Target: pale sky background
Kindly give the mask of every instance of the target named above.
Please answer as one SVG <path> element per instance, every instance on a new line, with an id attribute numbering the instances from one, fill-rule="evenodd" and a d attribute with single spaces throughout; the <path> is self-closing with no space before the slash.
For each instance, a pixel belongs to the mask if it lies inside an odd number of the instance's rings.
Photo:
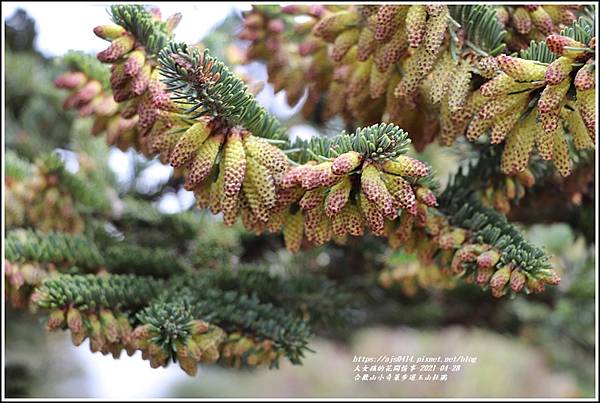
<path id="1" fill-rule="evenodd" d="M 48 56 L 54 56 L 61 55 L 71 49 L 89 52 L 97 52 L 106 48 L 107 42 L 95 36 L 92 31 L 94 26 L 111 22 L 106 8 L 113 3 L 105 2 L 100 3 L 58 2 L 2 2 L 3 15 L 7 18 L 18 8 L 24 8 L 35 20 L 38 34 L 35 45 L 43 53 Z M 180 11 L 184 17 L 175 31 L 177 39 L 188 43 L 195 42 L 206 34 L 231 12 L 245 10 L 250 8 L 249 3 L 237 3 L 219 2 L 203 3 L 153 2 L 147 3 L 141 2 L 152 6 L 158 6 L 161 10 L 164 18 Z"/>
<path id="2" fill-rule="evenodd" d="M 70 50 L 79 50 L 91 53 L 99 52 L 107 47 L 107 42 L 95 36 L 92 31 L 94 26 L 111 22 L 106 8 L 112 3 L 16 2 L 2 2 L 2 13 L 5 18 L 9 18 L 17 8 L 22 8 L 35 19 L 37 33 L 35 47 L 46 56 L 59 56 Z M 64 357 L 64 365 L 73 360 L 79 362 L 81 367 L 85 368 L 86 388 L 91 388 L 90 392 L 96 397 L 117 398 L 131 398 L 158 397 L 165 394 L 170 385 L 175 381 L 187 377 L 176 365 L 171 364 L 168 368 L 152 369 L 147 362 L 141 359 L 139 351 L 133 358 L 123 354 L 119 360 L 115 360 L 111 357 L 90 353 L 87 341 L 82 346 L 76 347 L 71 344 L 68 348 L 70 353 Z M 176 39 L 190 43 L 196 42 L 218 25 L 220 21 L 234 11 L 242 11 L 250 8 L 249 3 L 225 3 L 221 2 L 201 3 L 152 2 L 146 4 L 159 6 L 164 18 L 178 12 L 183 13 L 183 18 L 175 31 Z M 276 111 L 278 116 L 289 116 L 297 111 L 300 107 L 290 108 L 285 104 L 283 93 L 274 96 L 271 87 L 267 86 L 257 99 L 271 110 Z M 121 181 L 126 181 L 131 172 L 131 163 L 136 156 L 133 151 L 123 152 L 114 148 L 111 152 L 109 162 Z M 193 193 L 182 190 L 176 195 L 168 195 L 160 202 L 159 207 L 166 212 L 175 212 L 188 207 L 194 203 Z M 150 182 L 158 182 L 167 180 L 171 174 L 172 168 L 156 162 L 141 175 Z M 302 127 L 300 136 L 304 137 L 312 130 Z M 204 370 L 201 366 L 198 377 L 201 377 Z M 265 79 L 266 75 L 258 79 Z M 64 335 L 68 339 L 66 331 Z"/>

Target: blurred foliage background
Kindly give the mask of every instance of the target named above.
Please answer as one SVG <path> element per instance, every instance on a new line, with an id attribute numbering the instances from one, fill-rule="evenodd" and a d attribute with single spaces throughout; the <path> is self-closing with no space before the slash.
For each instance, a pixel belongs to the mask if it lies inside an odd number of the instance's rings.
<path id="1" fill-rule="evenodd" d="M 268 262 L 272 271 L 297 270 L 319 271 L 326 267 L 330 278 L 344 277 L 346 285 L 362 289 L 350 329 L 320 331 L 303 366 L 282 365 L 280 370 L 237 371 L 218 368 L 201 368 L 199 375 L 192 379 L 176 368 L 153 370 L 157 376 L 144 378 L 150 369 L 137 357 L 125 357 L 113 365 L 123 365 L 131 379 L 116 384 L 113 391 L 99 388 L 99 382 L 115 367 L 103 365 L 108 358 L 90 354 L 86 348 L 79 348 L 76 355 L 66 333 L 48 334 L 38 317 L 6 307 L 6 395 L 12 397 L 100 397 L 110 393 L 123 397 L 503 397 L 588 397 L 594 394 L 595 264 L 594 239 L 586 239 L 564 224 L 536 225 L 526 228 L 530 241 L 548 249 L 560 271 L 562 283 L 540 295 L 497 300 L 475 286 L 438 284 L 435 278 L 429 278 L 413 256 L 387 250 L 376 241 L 355 245 L 321 247 L 298 255 L 291 255 L 282 248 L 281 240 L 275 236 L 253 236 L 240 227 L 225 228 L 216 220 L 180 201 L 179 205 L 189 209 L 204 220 L 205 234 L 215 246 L 201 249 L 197 258 L 208 265 L 226 258 L 253 261 L 260 257 Z M 95 160 L 100 174 L 117 186 L 120 194 L 156 201 L 158 206 L 164 199 L 181 196 L 169 182 L 148 181 L 148 170 L 155 163 L 129 155 L 128 180 L 116 182 L 115 177 L 126 168 L 109 160 L 111 150 L 99 139 L 88 136 L 90 122 L 62 109 L 63 93 L 51 84 L 61 69 L 56 62 L 43 56 L 33 46 L 36 33 L 34 21 L 20 9 L 5 21 L 6 35 L 5 59 L 6 64 L 5 147 L 31 160 L 42 151 L 61 149 L 65 155 L 85 152 Z M 478 357 L 478 363 L 466 368 L 446 383 L 363 383 L 354 381 L 352 360 L 355 355 L 391 354 L 442 355 L 466 354 Z M 233 14 L 201 42 L 217 52 L 217 56 L 234 63 L 237 55 L 233 37 L 241 21 Z M 447 176 L 459 157 L 434 145 L 423 155 L 443 177 Z M 254 77 L 264 77 L 264 66 L 252 65 L 245 72 Z M 258 98 L 264 102 L 275 102 L 268 84 Z M 310 126 L 297 125 L 296 133 L 310 132 Z M 333 126 L 321 130 L 337 130 Z"/>

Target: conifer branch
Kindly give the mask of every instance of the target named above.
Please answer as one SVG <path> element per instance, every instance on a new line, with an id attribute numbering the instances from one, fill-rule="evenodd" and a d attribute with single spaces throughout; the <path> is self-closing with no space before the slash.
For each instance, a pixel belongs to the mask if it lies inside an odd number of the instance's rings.
<path id="1" fill-rule="evenodd" d="M 224 119 L 232 125 L 240 125 L 260 137 L 277 140 L 287 140 L 287 135 L 285 130 L 276 118 L 270 114 L 261 106 L 247 90 L 246 85 L 238 78 L 220 61 L 211 56 L 208 50 L 201 51 L 182 43 L 171 43 L 168 47 L 162 50 L 159 55 L 161 73 L 165 77 L 164 81 L 168 89 L 172 94 L 173 99 L 182 100 L 190 106 L 184 111 L 192 120 L 202 116 L 210 116 Z"/>
<path id="2" fill-rule="evenodd" d="M 506 31 L 498 19 L 494 6 L 477 4 L 475 5 L 458 5 L 449 7 L 451 16 L 455 19 L 458 24 L 464 31 L 464 39 L 467 46 L 471 45 L 485 52 L 487 56 L 495 56 L 504 49 L 506 45 L 503 41 Z"/>

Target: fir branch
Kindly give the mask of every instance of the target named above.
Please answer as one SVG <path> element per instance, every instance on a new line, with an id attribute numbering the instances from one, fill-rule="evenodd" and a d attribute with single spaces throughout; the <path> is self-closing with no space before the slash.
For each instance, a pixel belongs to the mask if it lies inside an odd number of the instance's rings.
<path id="1" fill-rule="evenodd" d="M 168 277 L 185 272 L 189 267 L 176 253 L 169 249 L 161 248 L 147 248 L 131 244 L 118 244 L 107 247 L 104 251 L 104 255 L 108 269 L 112 273 L 134 273 L 137 275 L 148 275 L 156 277 Z"/>
<path id="2" fill-rule="evenodd" d="M 389 160 L 406 153 L 410 140 L 407 133 L 402 129 L 394 124 L 390 123 L 383 123 L 379 124 L 357 129 L 354 133 L 348 134 L 345 130 L 331 141 L 331 149 L 330 153 L 333 158 L 349 151 L 355 151 L 363 155 L 367 158 L 377 161 Z"/>
<path id="3" fill-rule="evenodd" d="M 198 215 L 191 212 L 186 212 L 171 214 L 167 214 L 160 212 L 156 206 L 149 202 L 129 197 L 125 197 L 123 210 L 120 216 L 113 221 L 116 226 L 130 238 L 134 239 L 137 243 L 148 246 L 162 244 L 166 241 L 164 234 L 167 233 L 179 244 L 186 240 L 194 239 L 197 235 L 202 223 Z"/>
<path id="4" fill-rule="evenodd" d="M 332 322 L 341 325 L 349 320 L 353 306 L 350 294 L 344 289 L 324 277 L 308 274 L 291 275 L 284 277 L 270 274 L 264 266 L 258 265 L 243 265 L 235 270 L 227 268 L 204 272 L 200 275 L 185 276 L 180 279 L 181 283 L 175 288 L 188 288 L 194 293 L 201 293 L 210 288 L 215 288 L 225 291 L 236 291 L 249 295 L 254 294 L 263 302 L 271 303 L 307 317 L 310 324 L 326 323 L 330 326 Z"/>
<path id="5" fill-rule="evenodd" d="M 104 265 L 104 260 L 96 245 L 83 236 L 56 232 L 44 233 L 32 230 L 14 230 L 8 232 L 6 236 L 5 255 L 6 259 L 11 262 L 25 262 L 30 261 L 44 263 L 53 263 L 71 266 L 75 266 L 86 271 L 96 271 Z"/>
<path id="6" fill-rule="evenodd" d="M 169 29 L 169 25 L 168 21 L 162 21 L 154 16 L 143 5 L 115 5 L 111 6 L 110 12 L 113 22 L 123 27 L 134 35 L 136 39 L 145 49 L 150 56 L 156 56 L 161 49 L 172 39 L 172 35 Z"/>
<path id="7" fill-rule="evenodd" d="M 473 239 L 493 246 L 502 252 L 500 259 L 501 264 L 515 266 L 535 277 L 539 274 L 547 274 L 551 268 L 548 257 L 544 251 L 532 245 L 526 241 L 520 231 L 507 221 L 506 217 L 494 210 L 484 207 L 472 192 L 468 176 L 460 172 L 450 179 L 448 186 L 439 198 L 441 211 L 447 215 L 451 224 L 473 231 Z"/>
<path id="8" fill-rule="evenodd" d="M 291 147 L 300 150 L 287 155 L 293 162 L 302 163 L 312 160 L 328 160 L 348 152 L 353 151 L 360 153 L 365 158 L 377 161 L 391 160 L 407 152 L 411 140 L 403 129 L 392 123 L 379 123 L 367 127 L 357 128 L 355 132 L 349 133 L 344 130 L 331 138 L 323 137 L 313 137 L 309 140 L 297 139 Z"/>
<path id="9" fill-rule="evenodd" d="M 220 61 L 211 56 L 207 49 L 202 51 L 182 43 L 171 43 L 159 53 L 160 69 L 168 90 L 174 95 L 173 99 L 180 100 L 192 106 L 185 110 L 185 114 L 194 119 L 203 116 L 210 116 L 222 118 L 231 125 L 239 125 L 249 130 L 256 136 L 277 140 L 287 140 L 287 133 L 276 117 L 269 114 L 248 91 L 246 85 L 238 78 Z"/>
<path id="10" fill-rule="evenodd" d="M 43 308 L 64 308 L 71 305 L 81 309 L 93 309 L 100 307 L 116 310 L 136 310 L 146 305 L 156 297 L 163 288 L 163 282 L 154 278 L 131 275 L 109 275 L 103 276 L 91 275 L 72 275 L 62 274 L 45 279 L 32 298 L 36 301 L 37 305 Z"/>
<path id="11" fill-rule="evenodd" d="M 452 17 L 464 31 L 465 44 L 480 52 L 482 51 L 487 55 L 495 56 L 503 50 L 506 46 L 503 42 L 506 33 L 496 14 L 495 6 L 478 4 L 476 5 L 462 5 L 450 6 L 450 13 Z"/>
<path id="12" fill-rule="evenodd" d="M 195 308 L 197 315 L 204 318 L 210 322 L 217 323 L 226 330 L 233 330 L 242 329 L 258 337 L 272 340 L 276 350 L 282 350 L 288 359 L 294 364 L 300 364 L 312 333 L 308 324 L 299 317 L 269 303 L 261 303 L 256 296 L 249 296 L 232 291 L 224 292 L 217 290 L 208 290 L 204 300 L 198 302 Z"/>
<path id="13" fill-rule="evenodd" d="M 6 259 L 11 262 L 26 262 L 49 263 L 70 268 L 75 268 L 88 272 L 97 272 L 104 268 L 113 274 L 132 274 L 159 277 L 167 277 L 185 272 L 189 267 L 176 253 L 168 249 L 160 248 L 146 248 L 133 244 L 113 244 L 99 248 L 96 243 L 81 235 L 75 235 L 57 232 L 43 233 L 31 230 L 15 230 L 8 232 L 6 242 Z"/>

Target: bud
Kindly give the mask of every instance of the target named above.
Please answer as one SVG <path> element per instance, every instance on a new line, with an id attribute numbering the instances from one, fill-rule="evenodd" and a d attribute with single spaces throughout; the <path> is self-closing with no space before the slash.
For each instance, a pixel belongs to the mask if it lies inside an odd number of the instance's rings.
<path id="1" fill-rule="evenodd" d="M 570 175 L 572 166 L 571 165 L 569 151 L 563 127 L 562 125 L 559 125 L 552 135 L 553 137 L 553 160 L 556 167 L 560 174 L 564 177 Z"/>
<path id="2" fill-rule="evenodd" d="M 119 327 L 116 319 L 110 310 L 105 309 L 101 309 L 99 313 L 103 336 L 105 337 L 108 342 L 113 343 L 117 342 L 120 338 L 119 331 Z"/>
<path id="3" fill-rule="evenodd" d="M 419 47 L 423 39 L 425 31 L 427 12 L 426 7 L 422 5 L 411 5 L 408 10 L 405 22 L 406 26 L 405 29 L 408 34 L 408 42 L 410 47 L 415 48 Z"/>
<path id="4" fill-rule="evenodd" d="M 504 266 L 495 272 L 490 280 L 490 285 L 492 289 L 500 290 L 509 282 L 511 274 L 511 268 L 508 266 Z"/>
<path id="5" fill-rule="evenodd" d="M 97 57 L 101 62 L 108 63 L 113 63 L 132 50 L 135 44 L 135 38 L 129 34 L 125 34 L 112 41 L 110 46 L 102 52 L 98 53 Z"/>
<path id="6" fill-rule="evenodd" d="M 521 7 L 517 7 L 514 11 L 512 17 L 512 24 L 515 28 L 518 33 L 523 34 L 528 34 L 531 30 L 532 26 L 532 22 L 529 14 L 525 8 Z"/>
<path id="7" fill-rule="evenodd" d="M 331 167 L 331 171 L 336 175 L 345 175 L 359 167 L 362 161 L 362 155 L 355 151 L 350 151 L 340 155 L 333 160 Z"/>
<path id="8" fill-rule="evenodd" d="M 498 63 L 495 57 L 488 56 L 488 57 L 481 58 L 479 62 L 477 67 L 478 67 L 479 73 L 483 78 L 489 79 L 493 78 L 497 75 L 500 70 Z"/>
<path id="9" fill-rule="evenodd" d="M 324 39 L 328 42 L 333 42 L 339 32 L 344 31 L 347 27 L 354 26 L 358 20 L 358 14 L 354 11 L 341 11 L 322 18 L 314 27 L 313 30 L 313 34 Z"/>
<path id="10" fill-rule="evenodd" d="M 444 5 L 440 6 L 434 6 L 438 8 L 435 15 L 431 15 L 427 21 L 425 30 L 424 47 L 427 52 L 434 55 L 439 51 L 445 37 L 448 25 L 448 7 Z"/>
<path id="11" fill-rule="evenodd" d="M 377 23 L 375 27 L 375 39 L 380 42 L 387 42 L 391 38 L 398 28 L 400 24 L 400 13 L 403 6 L 395 5 L 381 5 L 377 12 Z"/>
<path id="12" fill-rule="evenodd" d="M 553 34 L 555 35 L 549 35 L 546 39 L 546 44 L 551 52 L 559 56 L 564 56 L 571 59 L 576 59 L 586 54 L 585 50 L 587 46 L 571 38 L 566 36 L 559 35 Z M 575 49 L 565 49 L 567 48 L 577 48 Z"/>
<path id="13" fill-rule="evenodd" d="M 481 286 L 488 284 L 494 273 L 494 269 L 491 267 L 483 267 L 479 266 L 477 270 L 476 283 Z"/>
<path id="14" fill-rule="evenodd" d="M 74 307 L 70 307 L 67 312 L 67 324 L 71 332 L 71 338 L 74 345 L 79 346 L 83 341 L 86 337 L 86 333 L 84 328 L 80 312 L 76 309 Z"/>
<path id="15" fill-rule="evenodd" d="M 589 90 L 595 87 L 595 69 L 593 64 L 587 64 L 579 70 L 576 75 L 574 82 L 575 87 L 578 91 L 582 91 Z"/>
<path id="16" fill-rule="evenodd" d="M 151 73 L 151 69 L 150 65 L 146 64 L 139 71 L 136 76 L 132 79 L 130 83 L 130 87 L 131 93 L 135 96 L 139 96 L 143 94 L 147 89 L 149 85 L 150 81 Z"/>
<path id="17" fill-rule="evenodd" d="M 246 187 L 246 177 L 248 178 L 259 197 L 260 203 L 264 209 L 270 209 L 274 207 L 277 201 L 276 192 L 274 181 L 272 176 L 266 167 L 265 167 L 252 158 L 247 158 L 247 168 L 243 186 Z M 268 221 L 268 211 L 265 218 L 263 221 Z M 254 205 L 253 210 L 258 206 Z"/>
<path id="18" fill-rule="evenodd" d="M 541 6 L 530 12 L 531 20 L 533 24 L 544 36 L 549 35 L 555 31 L 555 27 L 551 17 L 545 10 L 544 7 Z"/>
<path id="19" fill-rule="evenodd" d="M 525 276 L 521 271 L 517 269 L 512 272 L 510 278 L 510 288 L 515 292 L 520 292 L 523 288 L 525 284 L 526 280 Z"/>
<path id="20" fill-rule="evenodd" d="M 208 331 L 209 327 L 208 323 L 202 320 L 194 320 L 190 322 L 191 332 L 193 335 L 206 333 Z"/>
<path id="21" fill-rule="evenodd" d="M 505 148 L 502 155 L 501 164 L 501 169 L 503 173 L 511 175 L 520 172 L 526 168 L 533 145 L 536 133 L 541 130 L 536 120 L 536 114 L 530 113 L 524 120 L 519 122 L 515 127 L 512 132 L 508 135 Z"/>
<path id="22" fill-rule="evenodd" d="M 226 198 L 237 198 L 242 185 L 246 169 L 246 160 L 244 148 L 239 131 L 233 128 L 232 131 L 224 147 L 223 160 L 224 167 L 225 195 Z"/>
<path id="23" fill-rule="evenodd" d="M 413 211 L 416 206 L 416 196 L 411 184 L 406 180 L 400 176 L 383 173 L 382 177 L 387 188 L 390 193 L 399 207 L 408 211 Z"/>
<path id="24" fill-rule="evenodd" d="M 285 244 L 288 251 L 293 252 L 298 252 L 301 246 L 304 232 L 304 218 L 302 212 L 297 212 L 294 214 L 290 214 L 283 227 L 283 235 Z"/>
<path id="25" fill-rule="evenodd" d="M 416 192 L 416 194 L 417 198 L 424 202 L 427 206 L 432 207 L 434 207 L 438 205 L 438 203 L 436 197 L 432 191 L 428 188 L 423 186 L 418 186 Z"/>
<path id="26" fill-rule="evenodd" d="M 30 263 L 26 263 L 21 266 L 20 272 L 26 284 L 36 285 L 40 283 L 46 275 L 46 273 L 43 269 Z"/>
<path id="27" fill-rule="evenodd" d="M 565 120 L 572 137 L 575 148 L 579 150 L 588 148 L 592 149 L 595 147 L 594 143 L 590 137 L 584 123 L 578 110 L 565 112 Z"/>
<path id="28" fill-rule="evenodd" d="M 455 70 L 452 76 L 451 81 L 448 85 L 448 103 L 450 112 L 454 113 L 463 108 L 467 99 L 470 90 L 472 73 L 471 72 L 472 67 L 470 63 L 462 60 Z"/>
<path id="29" fill-rule="evenodd" d="M 337 36 L 331 49 L 330 56 L 333 61 L 338 63 L 341 62 L 344 57 L 350 48 L 358 42 L 359 34 L 359 30 L 356 28 L 350 28 L 342 32 Z"/>
<path id="30" fill-rule="evenodd" d="M 87 319 L 88 319 L 90 334 L 90 350 L 93 352 L 97 352 L 103 350 L 106 342 L 102 331 L 102 327 L 100 322 L 96 314 L 93 313 L 88 315 Z"/>
<path id="31" fill-rule="evenodd" d="M 242 138 L 246 152 L 259 163 L 269 169 L 269 170 L 273 175 L 278 177 L 278 181 L 280 181 L 283 173 L 288 169 L 289 163 L 285 154 L 280 149 L 260 138 L 250 134 L 246 135 L 242 132 Z"/>
<path id="32" fill-rule="evenodd" d="M 113 40 L 118 38 L 126 34 L 128 32 L 122 26 L 114 24 L 109 24 L 105 25 L 97 26 L 93 29 L 94 34 L 103 39 L 108 40 Z"/>
<path id="33" fill-rule="evenodd" d="M 496 9 L 496 15 L 498 19 L 498 20 L 505 28 L 508 23 L 510 18 L 510 16 L 509 12 L 505 7 L 501 6 L 497 6 Z"/>
<path id="34" fill-rule="evenodd" d="M 68 72 L 61 75 L 54 80 L 54 84 L 57 88 L 74 89 L 82 86 L 88 79 L 84 73 L 80 72 Z"/>
<path id="35" fill-rule="evenodd" d="M 376 99 L 382 96 L 386 91 L 388 86 L 389 80 L 394 70 L 392 66 L 387 66 L 385 71 L 380 71 L 379 68 L 372 68 L 371 71 L 369 85 L 369 92 L 372 99 Z"/>
<path id="36" fill-rule="evenodd" d="M 61 328 L 65 322 L 65 315 L 63 310 L 61 309 L 54 309 L 50 314 L 47 324 L 47 328 L 49 331 L 53 331 L 57 330 Z"/>
<path id="37" fill-rule="evenodd" d="M 519 102 L 513 107 L 508 109 L 504 112 L 495 118 L 494 122 L 493 122 L 490 134 L 490 144 L 499 144 L 505 140 L 506 136 L 510 133 L 521 117 L 528 103 L 528 96 Z"/>
<path id="38" fill-rule="evenodd" d="M 343 209 L 342 212 L 343 219 L 347 233 L 354 236 L 360 236 L 364 234 L 363 226 L 363 222 L 361 214 L 359 209 L 357 205 L 353 203 L 347 203 Z"/>
<path id="39" fill-rule="evenodd" d="M 197 370 L 198 366 L 196 361 L 194 358 L 190 357 L 186 357 L 178 356 L 177 359 L 180 367 L 186 374 L 190 376 L 194 376 L 197 374 Z"/>
<path id="40" fill-rule="evenodd" d="M 197 150 L 196 155 L 192 161 L 187 178 L 191 183 L 198 184 L 206 180 L 212 169 L 224 138 L 223 135 L 214 135 L 208 137 Z M 189 140 L 192 142 L 197 142 L 200 138 L 198 130 L 201 128 L 201 124 L 192 131 L 196 134 L 196 140 Z M 186 147 L 186 153 L 182 153 L 180 157 L 184 158 L 190 152 L 188 147 Z M 191 130 L 194 126 L 187 130 Z"/>
<path id="41" fill-rule="evenodd" d="M 478 267 L 483 268 L 492 268 L 497 264 L 500 259 L 500 255 L 497 251 L 492 249 L 484 252 L 480 254 L 477 258 L 477 263 Z"/>
<path id="42" fill-rule="evenodd" d="M 123 63 L 123 70 L 124 74 L 130 77 L 135 77 L 144 65 L 145 61 L 145 53 L 140 50 L 134 50 L 128 54 L 127 60 Z"/>
<path id="43" fill-rule="evenodd" d="M 576 91 L 576 105 L 578 110 L 592 140 L 595 142 L 596 111 L 595 96 L 595 89 L 590 89 L 583 91 Z"/>
<path id="44" fill-rule="evenodd" d="M 363 62 L 369 58 L 376 46 L 376 42 L 375 40 L 374 33 L 371 29 L 367 28 L 363 28 L 360 32 L 357 45 L 357 61 Z"/>
<path id="45" fill-rule="evenodd" d="M 365 166 L 364 165 L 361 176 L 361 190 L 369 201 L 375 204 L 381 213 L 390 219 L 394 219 L 397 215 L 397 211 L 394 207 L 394 202 L 391 195 L 387 189 L 378 169 L 373 164 L 369 164 Z"/>
<path id="46" fill-rule="evenodd" d="M 560 283 L 561 279 L 560 277 L 556 271 L 552 270 L 549 274 L 543 277 L 543 281 L 547 284 L 553 285 L 557 285 Z"/>
<path id="47" fill-rule="evenodd" d="M 570 85 L 570 79 L 567 78 L 555 85 L 547 85 L 542 92 L 542 93 L 538 102 L 538 110 L 540 114 L 550 113 L 551 112 L 558 109 L 560 104 L 564 99 L 569 89 Z"/>
<path id="48" fill-rule="evenodd" d="M 531 83 L 526 82 L 522 83 L 518 82 L 507 74 L 505 73 L 500 73 L 490 80 L 483 84 L 480 88 L 480 92 L 484 97 L 491 98 L 509 94 L 514 92 L 514 93 L 525 90 L 533 89 L 534 85 Z"/>
<path id="49" fill-rule="evenodd" d="M 546 67 L 538 64 L 532 60 L 527 60 L 502 54 L 496 57 L 496 60 L 500 68 L 508 75 L 516 81 L 538 81 L 543 79 L 546 71 Z"/>
<path id="50" fill-rule="evenodd" d="M 551 85 L 556 85 L 565 79 L 569 75 L 573 68 L 573 60 L 565 56 L 561 56 L 550 64 L 547 68 L 544 77 L 547 83 Z"/>
<path id="51" fill-rule="evenodd" d="M 536 279 L 532 277 L 528 277 L 527 280 L 526 285 L 528 290 L 534 293 L 540 293 L 544 291 L 545 289 L 544 282 L 540 280 Z"/>
<path id="52" fill-rule="evenodd" d="M 388 160 L 384 162 L 382 166 L 384 171 L 393 174 L 404 176 L 420 177 L 424 177 L 428 175 L 428 168 L 426 164 L 414 158 L 407 156 L 402 155 L 393 160 Z"/>
<path id="53" fill-rule="evenodd" d="M 377 205 L 371 202 L 366 196 L 364 192 L 360 192 L 360 207 L 363 218 L 366 223 L 370 229 L 375 235 L 382 236 L 384 235 L 384 223 L 385 221 L 383 216 L 377 207 Z"/>
<path id="54" fill-rule="evenodd" d="M 348 176 L 345 176 L 344 179 L 332 187 L 327 196 L 325 200 L 325 211 L 326 215 L 330 218 L 339 214 L 348 201 L 352 187 L 351 182 Z"/>

